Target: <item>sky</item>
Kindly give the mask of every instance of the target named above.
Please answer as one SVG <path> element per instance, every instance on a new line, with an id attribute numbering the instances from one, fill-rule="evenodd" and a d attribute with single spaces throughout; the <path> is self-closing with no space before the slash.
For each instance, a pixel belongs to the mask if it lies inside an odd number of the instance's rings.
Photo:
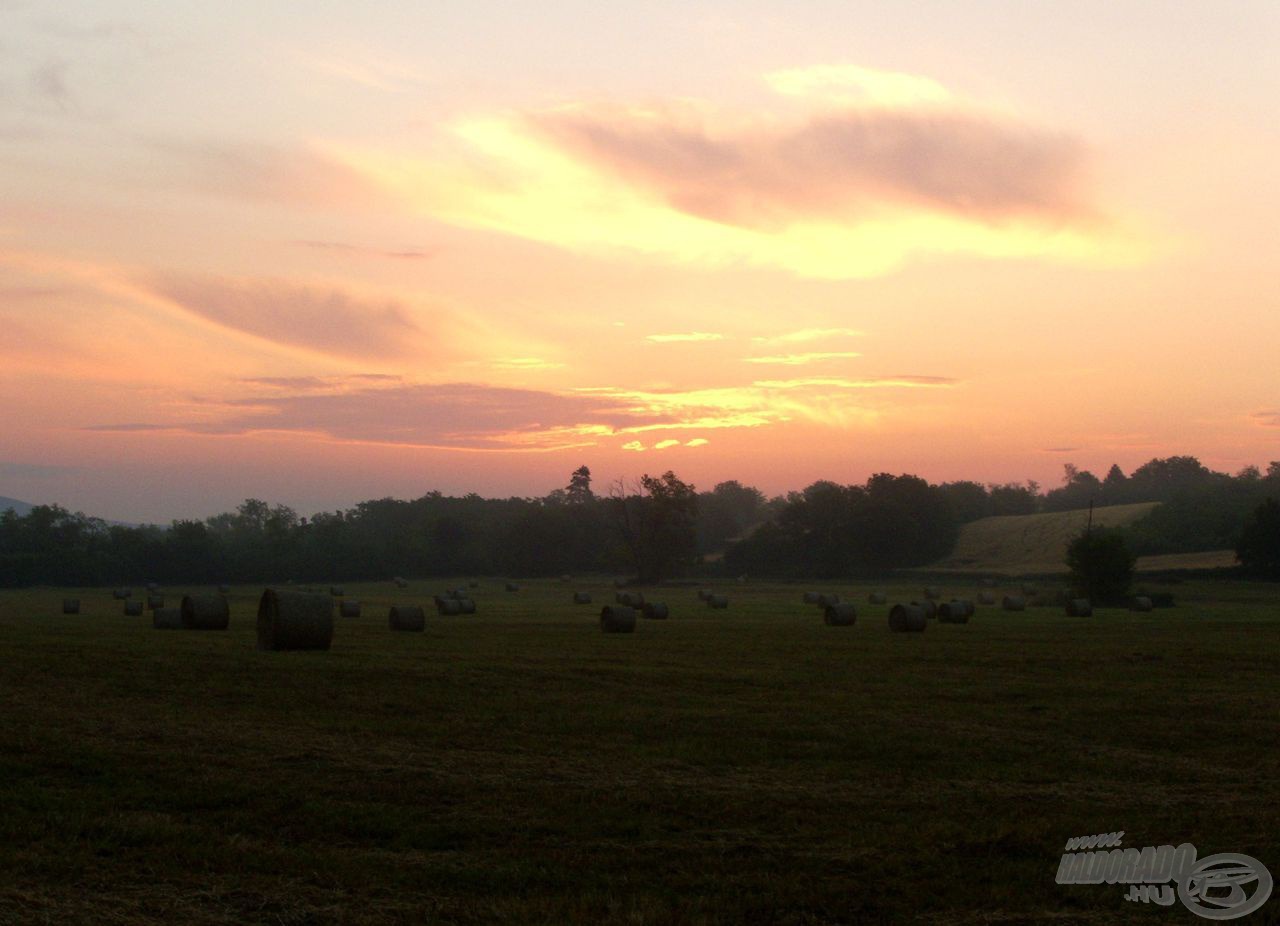
<path id="1" fill-rule="evenodd" d="M 857 484 L 876 472 L 1057 486 L 1067 461 L 1098 472 L 1183 453 L 1225 472 L 1280 459 L 1280 235 L 1279 5 L 1274 2 L 785 2 L 295 3 L 0 0 L 0 494 L 130 521 L 211 516 L 253 496 L 311 512 L 424 493 L 543 496 L 585 463 L 598 483 L 671 469 L 703 490 L 733 478 L 776 494 L 824 479 Z"/>

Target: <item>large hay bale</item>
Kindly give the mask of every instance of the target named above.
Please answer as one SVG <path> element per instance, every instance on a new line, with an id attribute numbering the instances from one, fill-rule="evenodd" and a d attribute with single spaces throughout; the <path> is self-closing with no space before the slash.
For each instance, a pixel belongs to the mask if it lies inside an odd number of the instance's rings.
<path id="1" fill-rule="evenodd" d="M 823 620 L 826 625 L 835 626 L 852 626 L 856 620 L 856 611 L 853 603 L 842 603 L 836 602 L 825 606 Z"/>
<path id="2" fill-rule="evenodd" d="M 1038 591 L 1037 585 L 1033 583 L 1023 583 L 1020 590 L 1023 597 L 1030 598 L 1036 595 Z"/>
<path id="3" fill-rule="evenodd" d="M 152 611 L 153 629 L 182 629 L 182 613 L 180 608 L 157 608 Z"/>
<path id="4" fill-rule="evenodd" d="M 265 651 L 301 650 L 326 650 L 330 649 L 334 628 L 332 596 L 319 593 L 267 588 L 260 599 L 257 617 L 257 649 Z"/>
<path id="5" fill-rule="evenodd" d="M 978 603 L 984 605 L 993 605 L 997 602 L 994 594 L 988 591 L 983 591 L 978 594 L 977 599 Z"/>
<path id="6" fill-rule="evenodd" d="M 1136 596 L 1131 599 L 1130 606 L 1130 611 L 1141 612 L 1150 612 L 1153 608 L 1153 604 L 1151 599 L 1146 596 Z"/>
<path id="7" fill-rule="evenodd" d="M 148 610 L 154 610 L 162 608 L 165 606 L 165 600 L 163 596 L 151 594 L 147 596 L 147 601 L 146 606 Z"/>
<path id="8" fill-rule="evenodd" d="M 425 614 L 421 606 L 391 606 L 389 613 L 389 628 L 394 631 L 422 632 L 425 627 Z"/>
<path id="9" fill-rule="evenodd" d="M 1026 607 L 1026 601 L 1023 596 L 1007 595 L 1002 598 L 1002 609 L 1008 611 L 1023 611 Z"/>
<path id="10" fill-rule="evenodd" d="M 464 598 L 456 599 L 459 608 L 459 612 L 464 615 L 476 614 L 476 605 L 474 600 L 469 598 Z"/>
<path id="11" fill-rule="evenodd" d="M 509 592 L 517 592 L 521 589 L 519 585 L 509 582 L 505 584 L 505 590 Z"/>
<path id="12" fill-rule="evenodd" d="M 67 598 L 62 600 L 62 613 L 68 615 L 80 614 L 80 600 Z"/>
<path id="13" fill-rule="evenodd" d="M 132 590 L 128 588 L 117 588 L 113 590 L 112 595 L 113 599 L 118 600 L 128 600 L 132 595 Z"/>
<path id="14" fill-rule="evenodd" d="M 727 609 L 729 603 L 727 596 L 719 594 L 710 594 L 706 599 L 706 603 L 710 609 Z"/>
<path id="15" fill-rule="evenodd" d="M 641 607 L 641 611 L 644 617 L 650 619 L 667 619 L 669 615 L 669 610 L 667 604 L 660 602 L 645 602 Z"/>
<path id="16" fill-rule="evenodd" d="M 564 574 L 560 576 L 560 581 L 563 583 L 572 583 L 572 576 L 568 574 Z"/>
<path id="17" fill-rule="evenodd" d="M 926 586 L 923 590 L 923 595 L 926 600 L 936 600 L 941 598 L 941 591 L 939 587 L 933 586 Z"/>
<path id="18" fill-rule="evenodd" d="M 887 594 L 881 591 L 874 591 L 868 594 L 868 602 L 871 604 L 882 605 L 887 603 Z"/>
<path id="19" fill-rule="evenodd" d="M 600 620 L 601 629 L 607 633 L 627 633 L 634 632 L 636 621 L 636 610 L 628 606 L 615 604 L 604 606 L 601 611 Z"/>
<path id="20" fill-rule="evenodd" d="M 622 591 L 615 594 L 615 603 L 621 604 L 625 606 L 637 609 L 643 607 L 645 599 L 642 593 L 631 591 Z"/>
<path id="21" fill-rule="evenodd" d="M 1086 598 L 1068 599 L 1065 608 L 1065 612 L 1067 616 L 1087 617 L 1092 616 L 1092 611 L 1091 602 Z"/>
<path id="22" fill-rule="evenodd" d="M 159 591 L 160 587 L 157 583 L 153 582 L 147 582 L 145 587 L 147 592 L 155 592 Z"/>
<path id="23" fill-rule="evenodd" d="M 573 595 L 573 604 L 592 604 L 592 598 L 591 594 L 584 592 L 575 592 Z"/>
<path id="24" fill-rule="evenodd" d="M 937 618 L 938 608 L 937 604 L 934 600 L 926 599 L 922 602 L 912 601 L 911 604 L 920 608 L 928 621 Z"/>
<path id="25" fill-rule="evenodd" d="M 231 588 L 230 584 L 219 584 L 217 589 L 218 593 L 224 596 L 230 594 Z"/>
<path id="26" fill-rule="evenodd" d="M 445 595 L 447 597 L 459 600 L 468 596 L 464 589 L 460 588 L 447 589 Z"/>
<path id="27" fill-rule="evenodd" d="M 332 597 L 344 597 L 344 589 L 340 586 L 330 586 L 329 593 Z"/>
<path id="28" fill-rule="evenodd" d="M 909 604 L 897 604 L 892 607 L 889 613 L 888 623 L 891 631 L 896 632 L 923 632 L 927 625 L 927 619 L 923 608 L 919 603 L 913 602 Z"/>
<path id="29" fill-rule="evenodd" d="M 821 596 L 818 592 L 808 591 L 803 593 L 802 599 L 804 604 L 818 604 Z"/>
<path id="30" fill-rule="evenodd" d="M 346 599 L 339 603 L 339 616 L 343 618 L 359 618 L 361 615 L 361 605 L 359 601 L 350 599 Z"/>
<path id="31" fill-rule="evenodd" d="M 183 629 L 194 630 L 226 630 L 229 625 L 229 608 L 227 600 L 219 595 L 209 595 L 193 596 L 189 595 L 183 597 L 180 608 Z"/>
<path id="32" fill-rule="evenodd" d="M 712 593 L 711 589 L 702 588 L 697 591 L 698 600 L 705 601 Z"/>
<path id="33" fill-rule="evenodd" d="M 140 600 L 126 600 L 124 606 L 124 616 L 141 616 L 144 611 L 144 602 Z"/>
<path id="34" fill-rule="evenodd" d="M 401 577 L 394 577 L 393 582 L 396 586 L 398 588 L 402 589 L 408 587 L 408 581 Z"/>
<path id="35" fill-rule="evenodd" d="M 461 606 L 458 600 L 452 597 L 440 596 L 436 596 L 434 600 L 439 614 L 449 616 L 454 616 L 461 613 Z"/>
<path id="36" fill-rule="evenodd" d="M 951 623 L 968 623 L 969 619 L 973 614 L 975 609 L 971 601 L 964 599 L 952 599 L 951 601 L 940 604 L 937 610 L 937 618 L 940 622 Z"/>

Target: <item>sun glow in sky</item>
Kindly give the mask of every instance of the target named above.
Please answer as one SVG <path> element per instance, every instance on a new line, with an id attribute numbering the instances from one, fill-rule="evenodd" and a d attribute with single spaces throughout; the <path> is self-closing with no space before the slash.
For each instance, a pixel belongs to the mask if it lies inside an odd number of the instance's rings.
<path id="1" fill-rule="evenodd" d="M 1225 471 L 1280 458 L 1280 280 L 1276 237 L 1280 10 L 1274 3 L 1086 2 L 1065 9 L 1006 0 L 954 4 L 738 3 L 326 4 L 315 9 L 244 3 L 0 0 L 0 494 L 132 520 L 209 515 L 255 495 L 310 511 L 435 490 L 502 495 L 544 495 L 585 462 L 600 481 L 670 468 L 703 489 L 733 477 L 777 493 L 823 478 L 859 483 L 873 472 L 1055 484 L 1067 460 L 1098 471 L 1183 452 Z"/>

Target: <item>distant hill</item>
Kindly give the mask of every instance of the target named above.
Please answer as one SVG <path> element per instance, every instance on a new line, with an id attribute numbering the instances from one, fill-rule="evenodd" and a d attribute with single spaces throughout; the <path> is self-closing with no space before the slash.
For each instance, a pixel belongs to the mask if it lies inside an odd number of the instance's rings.
<path id="1" fill-rule="evenodd" d="M 8 497 L 0 496 L 0 514 L 11 508 L 20 516 L 24 516 L 29 513 L 34 506 L 29 503 Z"/>
<path id="2" fill-rule="evenodd" d="M 1088 509 L 1061 512 L 991 517 L 964 524 L 952 554 L 929 567 L 929 571 L 950 572 L 980 572 L 1012 575 L 1027 574 L 1066 573 L 1065 556 L 1070 541 L 1086 528 L 1088 521 Z M 1144 516 L 1159 504 L 1155 502 L 1094 508 L 1094 525 L 1113 527 L 1126 525 Z"/>

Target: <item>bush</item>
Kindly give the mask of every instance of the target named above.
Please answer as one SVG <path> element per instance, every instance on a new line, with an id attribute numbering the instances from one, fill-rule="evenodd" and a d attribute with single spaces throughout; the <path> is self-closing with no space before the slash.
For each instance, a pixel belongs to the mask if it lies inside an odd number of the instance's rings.
<path id="1" fill-rule="evenodd" d="M 1131 586 L 1136 558 L 1130 551 L 1120 531 L 1104 528 L 1095 528 L 1076 538 L 1069 546 L 1066 560 L 1075 587 L 1094 603 L 1123 601 Z"/>
<path id="2" fill-rule="evenodd" d="M 1280 580 L 1280 503 L 1269 497 L 1255 509 L 1245 523 L 1236 546 L 1237 558 L 1247 570 L 1265 578 Z"/>

